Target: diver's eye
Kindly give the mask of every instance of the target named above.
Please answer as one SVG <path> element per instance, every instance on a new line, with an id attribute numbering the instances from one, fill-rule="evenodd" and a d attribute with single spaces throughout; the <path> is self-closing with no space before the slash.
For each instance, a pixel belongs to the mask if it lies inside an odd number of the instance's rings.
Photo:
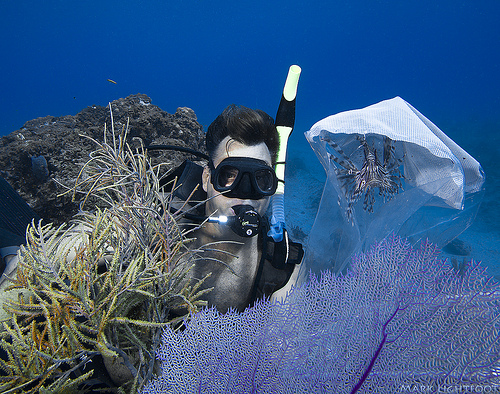
<path id="1" fill-rule="evenodd" d="M 235 168 L 230 166 L 225 166 L 219 171 L 218 182 L 219 186 L 224 187 L 230 187 L 234 182 L 235 181 L 239 171 Z"/>

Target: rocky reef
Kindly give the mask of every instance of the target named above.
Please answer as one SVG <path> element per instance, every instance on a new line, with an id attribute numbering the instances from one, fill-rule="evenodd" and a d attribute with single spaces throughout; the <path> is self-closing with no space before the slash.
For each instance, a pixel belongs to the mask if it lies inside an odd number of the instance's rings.
<path id="1" fill-rule="evenodd" d="M 72 202 L 70 194 L 57 197 L 69 187 L 73 187 L 82 165 L 89 159 L 89 154 L 96 149 L 96 144 L 89 137 L 97 141 L 103 141 L 104 124 L 110 129 L 110 107 L 91 105 L 74 116 L 68 115 L 60 117 L 48 116 L 28 121 L 19 129 L 0 139 L 0 175 L 9 182 L 12 186 L 45 221 L 59 224 L 68 221 L 78 210 L 78 201 Z M 136 94 L 111 102 L 115 129 L 120 130 L 129 122 L 128 143 L 134 147 L 138 147 L 141 139 L 144 145 L 155 144 L 167 144 L 184 146 L 204 152 L 204 133 L 193 110 L 186 107 L 179 107 L 174 114 L 170 114 L 153 105 L 150 98 L 143 94 Z M 151 152 L 153 163 L 166 162 L 165 171 L 181 163 L 187 155 L 179 152 L 169 151 L 165 152 Z"/>

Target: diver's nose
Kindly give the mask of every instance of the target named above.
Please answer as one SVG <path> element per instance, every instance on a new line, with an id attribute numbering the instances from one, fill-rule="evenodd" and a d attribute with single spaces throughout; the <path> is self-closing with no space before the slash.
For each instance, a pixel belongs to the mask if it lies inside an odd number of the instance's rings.
<path id="1" fill-rule="evenodd" d="M 252 195 L 254 191 L 253 186 L 248 173 L 244 173 L 242 176 L 239 187 L 240 191 L 244 194 L 248 195 Z"/>

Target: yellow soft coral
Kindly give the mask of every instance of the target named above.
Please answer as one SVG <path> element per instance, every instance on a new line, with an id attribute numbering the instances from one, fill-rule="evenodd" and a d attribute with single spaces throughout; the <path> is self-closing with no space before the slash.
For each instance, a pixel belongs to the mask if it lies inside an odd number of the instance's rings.
<path id="1" fill-rule="evenodd" d="M 5 376 L 0 381 L 0 392 L 68 392 L 86 387 L 82 384 L 94 372 L 85 368 L 92 357 L 100 354 L 108 365 L 119 364 L 122 368 L 117 379 L 130 392 L 136 391 L 151 377 L 155 364 L 154 350 L 159 346 L 161 328 L 179 322 L 190 312 L 195 312 L 206 304 L 199 297 L 209 290 L 199 290 L 201 281 L 191 279 L 188 275 L 194 255 L 188 250 L 186 235 L 178 225 L 179 218 L 169 212 L 169 195 L 160 190 L 158 167 L 152 166 L 143 148 L 134 152 L 126 142 L 127 128 L 117 137 L 112 126 L 110 144 L 105 128 L 105 139 L 84 166 L 72 192 L 84 192 L 83 204 L 91 198 L 97 198 L 106 203 L 107 208 L 81 212 L 73 225 L 57 227 L 34 222 L 28 229 L 26 245 L 21 248 L 17 274 L 10 288 L 25 294 L 4 304 L 10 319 L 4 326 L 0 345 L 8 355 L 0 364 Z M 173 309 L 177 314 L 175 320 L 170 313 Z M 178 316 L 179 311 L 184 311 L 185 316 Z"/>

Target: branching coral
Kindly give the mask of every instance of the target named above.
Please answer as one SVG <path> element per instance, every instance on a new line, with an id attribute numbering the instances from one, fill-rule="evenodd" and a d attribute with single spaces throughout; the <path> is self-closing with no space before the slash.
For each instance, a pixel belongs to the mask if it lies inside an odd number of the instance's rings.
<path id="1" fill-rule="evenodd" d="M 26 243 L 21 249 L 16 278 L 11 287 L 20 293 L 19 299 L 4 305 L 11 314 L 10 322 L 5 322 L 0 344 L 6 354 L 0 365 L 4 373 L 0 381 L 0 392 L 72 392 L 86 388 L 86 383 L 92 374 L 92 357 L 99 354 L 109 363 L 123 364 L 131 379 L 120 388 L 134 393 L 152 376 L 155 366 L 155 350 L 160 344 L 161 327 L 177 327 L 184 314 L 196 312 L 206 303 L 199 298 L 208 290 L 200 290 L 201 280 L 190 279 L 189 271 L 196 256 L 188 248 L 186 231 L 178 227 L 179 216 L 170 212 L 170 194 L 159 189 L 159 167 L 152 166 L 144 149 L 133 151 L 126 142 L 127 127 L 117 136 L 112 125 L 110 138 L 105 128 L 105 138 L 83 168 L 72 192 L 84 193 L 81 214 L 72 226 L 56 227 L 34 223 L 28 228 Z M 104 209 L 82 210 L 89 198 L 98 198 L 108 206 Z"/>
<path id="2" fill-rule="evenodd" d="M 485 274 L 479 263 L 470 263 L 462 273 L 456 273 L 450 265 L 437 259 L 436 247 L 425 242 L 419 250 L 413 250 L 408 242 L 396 237 L 373 246 L 370 252 L 357 256 L 352 262 L 352 270 L 343 276 L 336 276 L 326 271 L 319 280 L 313 275 L 309 282 L 291 292 L 283 303 L 260 302 L 241 313 L 233 311 L 223 315 L 212 309 L 206 309 L 194 316 L 182 333 L 167 328 L 164 332 L 162 345 L 157 353 L 162 363 L 162 375 L 149 383 L 142 393 L 354 393 L 447 392 L 469 392 L 466 388 L 476 387 L 484 392 L 500 388 L 500 286 Z"/>

